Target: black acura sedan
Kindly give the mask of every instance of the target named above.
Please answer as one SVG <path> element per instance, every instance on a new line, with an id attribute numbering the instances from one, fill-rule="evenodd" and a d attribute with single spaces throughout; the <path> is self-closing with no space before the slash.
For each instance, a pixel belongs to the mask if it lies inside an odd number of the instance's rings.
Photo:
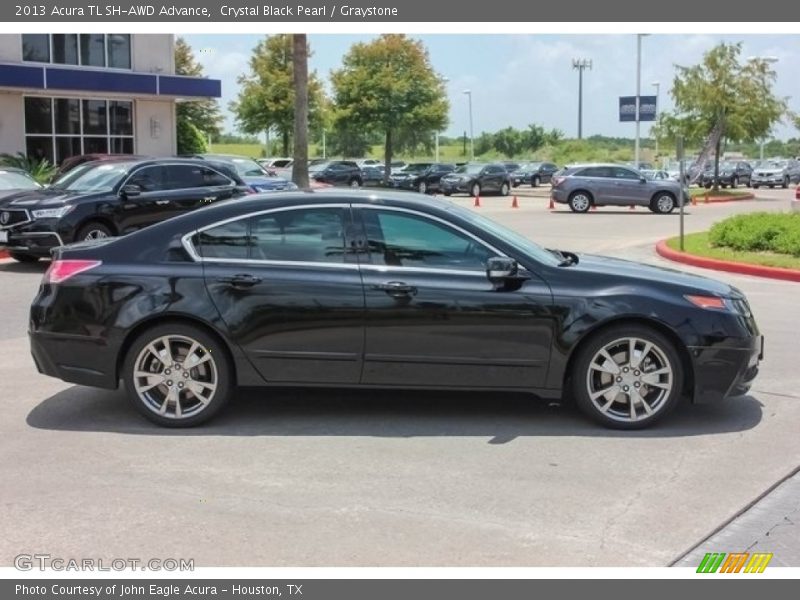
<path id="1" fill-rule="evenodd" d="M 587 415 L 609 427 L 632 429 L 648 426 L 665 416 L 683 396 L 702 403 L 745 393 L 757 373 L 764 345 L 744 295 L 733 287 L 706 278 L 610 258 L 547 249 L 467 209 L 424 196 L 387 192 L 330 191 L 274 193 L 211 206 L 116 239 L 96 240 L 58 248 L 30 310 L 30 340 L 38 371 L 72 383 L 114 389 L 121 379 L 134 406 L 148 419 L 165 426 L 191 426 L 210 419 L 230 400 L 237 386 L 350 386 L 526 391 L 542 398 L 572 397 Z"/>
<path id="2" fill-rule="evenodd" d="M 194 159 L 133 159 L 127 158 L 85 163 L 71 170 L 47 188 L 12 194 L 0 200 L 0 246 L 6 246 L 12 258 L 26 263 L 50 256 L 51 249 L 71 242 L 122 235 L 209 204 L 243 195 L 251 191 L 233 169 L 224 164 Z"/>

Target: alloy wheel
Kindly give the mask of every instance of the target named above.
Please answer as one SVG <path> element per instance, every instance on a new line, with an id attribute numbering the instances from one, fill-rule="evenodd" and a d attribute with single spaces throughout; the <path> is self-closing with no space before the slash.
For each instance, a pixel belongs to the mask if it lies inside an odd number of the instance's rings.
<path id="1" fill-rule="evenodd" d="M 600 413 L 617 422 L 632 423 L 654 416 L 663 409 L 672 391 L 675 378 L 672 365 L 664 350 L 652 341 L 633 337 L 618 338 L 603 346 L 591 359 L 586 377 L 586 385 L 589 399 Z"/>

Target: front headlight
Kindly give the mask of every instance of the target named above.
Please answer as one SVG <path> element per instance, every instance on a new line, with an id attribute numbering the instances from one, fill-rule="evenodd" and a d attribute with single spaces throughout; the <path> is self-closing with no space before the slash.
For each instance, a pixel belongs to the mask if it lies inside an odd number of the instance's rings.
<path id="1" fill-rule="evenodd" d="M 34 219 L 46 219 L 53 218 L 57 219 L 63 217 L 74 209 L 74 205 L 68 205 L 55 208 L 42 209 L 32 210 L 31 213 Z"/>

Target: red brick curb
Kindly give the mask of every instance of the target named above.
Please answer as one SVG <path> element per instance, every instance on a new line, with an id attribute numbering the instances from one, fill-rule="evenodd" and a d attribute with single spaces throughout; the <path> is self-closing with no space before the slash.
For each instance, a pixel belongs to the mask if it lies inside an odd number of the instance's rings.
<path id="1" fill-rule="evenodd" d="M 694 197 L 697 204 L 731 202 L 736 201 L 751 200 L 755 199 L 755 195 L 751 193 L 739 196 L 708 196 L 702 195 Z"/>
<path id="2" fill-rule="evenodd" d="M 669 260 L 703 268 L 782 280 L 800 282 L 800 270 L 749 264 L 722 260 L 698 256 L 674 250 L 667 246 L 666 240 L 662 240 L 656 244 L 656 250 L 659 255 Z"/>

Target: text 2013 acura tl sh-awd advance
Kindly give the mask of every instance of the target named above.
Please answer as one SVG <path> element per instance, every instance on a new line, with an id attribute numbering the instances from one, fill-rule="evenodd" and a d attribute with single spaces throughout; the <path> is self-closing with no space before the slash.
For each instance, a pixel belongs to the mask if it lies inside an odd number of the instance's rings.
<path id="1" fill-rule="evenodd" d="M 268 194 L 214 205 L 119 238 L 59 247 L 31 308 L 30 333 L 33 357 L 40 371 L 72 383 L 114 389 L 122 379 L 133 404 L 144 416 L 163 426 L 190 426 L 208 420 L 226 404 L 238 386 L 364 386 L 380 388 L 449 388 L 528 391 L 541 398 L 572 397 L 586 414 L 606 426 L 629 429 L 649 426 L 665 416 L 683 396 L 702 403 L 745 393 L 756 375 L 763 350 L 763 342 L 744 295 L 731 286 L 694 275 L 607 258 L 547 249 L 464 208 L 422 196 L 389 192 L 327 191 Z"/>

